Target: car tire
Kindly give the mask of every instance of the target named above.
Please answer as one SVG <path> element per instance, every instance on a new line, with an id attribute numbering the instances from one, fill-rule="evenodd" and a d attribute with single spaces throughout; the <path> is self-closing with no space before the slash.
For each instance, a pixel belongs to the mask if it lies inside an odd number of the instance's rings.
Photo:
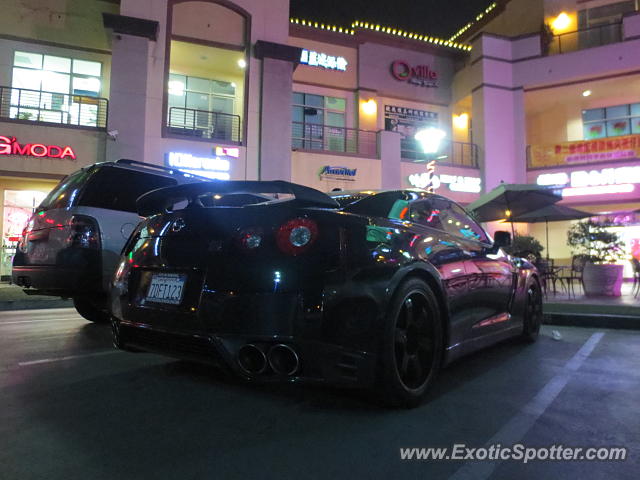
<path id="1" fill-rule="evenodd" d="M 101 301 L 97 299 L 86 297 L 74 297 L 73 299 L 74 307 L 81 316 L 87 320 L 97 323 L 107 323 L 110 317 L 107 311 L 106 305 Z"/>
<path id="2" fill-rule="evenodd" d="M 523 331 L 521 337 L 527 342 L 532 343 L 537 340 L 543 317 L 542 294 L 540 286 L 537 281 L 533 281 L 528 287 L 526 292 L 523 316 Z"/>
<path id="3" fill-rule="evenodd" d="M 429 388 L 433 383 L 441 364 L 443 347 L 443 341 L 441 317 L 436 297 L 428 285 L 420 279 L 413 278 L 403 282 L 397 289 L 391 301 L 385 321 L 380 360 L 378 389 L 384 403 L 391 406 L 410 408 L 419 405 Z"/>

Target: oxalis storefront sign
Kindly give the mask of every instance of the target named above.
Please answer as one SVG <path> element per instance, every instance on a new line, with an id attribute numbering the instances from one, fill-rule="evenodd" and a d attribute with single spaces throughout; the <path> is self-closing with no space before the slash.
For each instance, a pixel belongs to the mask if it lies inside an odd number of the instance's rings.
<path id="1" fill-rule="evenodd" d="M 354 181 L 358 169 L 350 169 L 346 167 L 336 166 L 325 166 L 320 169 L 319 174 L 319 179 L 334 179 L 339 180 Z"/>
<path id="2" fill-rule="evenodd" d="M 67 158 L 75 160 L 76 156 L 71 146 L 46 145 L 38 143 L 34 143 L 20 144 L 15 137 L 0 136 L 0 155 L 15 155 L 39 157 L 57 158 L 62 159 Z"/>

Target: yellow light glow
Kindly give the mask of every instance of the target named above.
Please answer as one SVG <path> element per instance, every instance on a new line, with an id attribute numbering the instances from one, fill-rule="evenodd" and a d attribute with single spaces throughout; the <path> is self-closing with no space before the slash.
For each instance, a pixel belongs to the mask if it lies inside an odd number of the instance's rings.
<path id="1" fill-rule="evenodd" d="M 245 65 L 247 65 L 245 60 L 241 58 L 242 59 L 238 59 L 237 63 L 240 68 L 243 69 L 247 66 Z"/>
<path id="2" fill-rule="evenodd" d="M 456 129 L 464 129 L 466 130 L 468 128 L 469 116 L 467 113 L 462 113 L 459 115 L 453 115 L 453 124 Z"/>
<path id="3" fill-rule="evenodd" d="M 505 215 L 508 219 L 511 215 L 513 213 L 509 210 L 505 210 Z"/>
<path id="4" fill-rule="evenodd" d="M 362 102 L 362 112 L 368 115 L 373 115 L 377 113 L 377 104 L 375 100 L 374 99 L 370 99 Z"/>
<path id="5" fill-rule="evenodd" d="M 592 93 L 592 91 L 590 90 L 586 90 L 582 92 L 582 96 L 585 97 L 587 97 L 591 95 Z"/>
<path id="6" fill-rule="evenodd" d="M 572 22 L 570 17 L 566 12 L 562 12 L 550 23 L 555 33 L 566 31 L 570 26 Z"/>

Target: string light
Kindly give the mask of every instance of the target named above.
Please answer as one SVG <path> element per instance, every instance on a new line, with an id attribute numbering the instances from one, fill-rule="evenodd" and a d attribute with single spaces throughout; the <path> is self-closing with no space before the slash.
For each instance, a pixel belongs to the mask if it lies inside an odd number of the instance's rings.
<path id="1" fill-rule="evenodd" d="M 497 7 L 497 3 L 495 2 L 487 7 L 484 11 L 479 13 L 476 17 L 474 22 L 469 22 L 451 37 L 450 36 L 449 41 L 453 41 L 468 30 L 470 28 L 477 22 L 479 21 Z"/>
<path id="2" fill-rule="evenodd" d="M 409 39 L 417 41 L 459 50 L 464 51 L 469 51 L 473 48 L 471 46 L 453 41 L 455 36 L 448 40 L 407 31 L 400 29 L 387 26 L 383 26 L 372 22 L 366 22 L 358 20 L 353 21 L 350 28 L 309 21 L 304 19 L 291 18 L 289 23 L 340 33 L 351 35 L 355 35 L 355 29 L 358 28 Z M 492 10 L 496 4 L 494 3 L 488 10 Z"/>

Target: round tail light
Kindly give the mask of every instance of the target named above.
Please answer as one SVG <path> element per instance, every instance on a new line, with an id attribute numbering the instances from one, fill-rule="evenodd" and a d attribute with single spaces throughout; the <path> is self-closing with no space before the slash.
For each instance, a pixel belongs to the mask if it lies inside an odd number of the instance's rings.
<path id="1" fill-rule="evenodd" d="M 276 234 L 276 242 L 281 251 L 287 254 L 294 256 L 298 255 L 306 251 L 315 241 L 318 235 L 318 227 L 315 221 L 307 218 L 296 218 L 288 221 L 280 226 Z"/>

